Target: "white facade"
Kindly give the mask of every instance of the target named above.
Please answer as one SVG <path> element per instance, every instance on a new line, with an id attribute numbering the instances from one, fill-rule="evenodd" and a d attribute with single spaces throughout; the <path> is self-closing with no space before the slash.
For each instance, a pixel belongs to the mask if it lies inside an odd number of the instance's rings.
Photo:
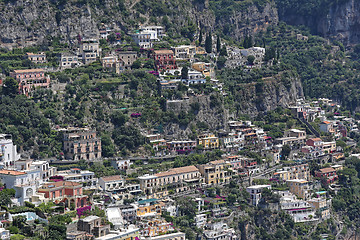
<path id="1" fill-rule="evenodd" d="M 142 48 L 148 49 L 153 47 L 153 42 L 158 41 L 157 32 L 155 31 L 150 31 L 146 30 L 132 35 L 132 37 L 136 44 L 138 45 Z"/>
<path id="2" fill-rule="evenodd" d="M 10 231 L 5 229 L 6 228 L 0 228 L 0 239 L 5 240 L 9 240 L 10 238 Z"/>
<path id="3" fill-rule="evenodd" d="M 161 38 L 165 36 L 165 32 L 164 27 L 160 26 L 144 26 L 140 28 L 142 32 L 143 31 L 152 31 L 156 33 L 155 37 L 157 38 L 155 39 Z"/>
<path id="4" fill-rule="evenodd" d="M 31 170 L 22 172 L 18 171 L 10 170 L 0 170 L 0 180 L 4 185 L 8 189 L 12 188 L 16 190 L 15 199 L 16 197 L 16 204 L 23 205 L 25 201 L 30 201 L 31 197 L 35 194 L 37 189 L 42 183 L 41 174 L 39 170 Z"/>
<path id="5" fill-rule="evenodd" d="M 99 185 L 102 189 L 104 191 L 115 191 L 124 190 L 125 182 L 125 180 L 121 177 L 122 176 L 117 175 L 113 176 L 103 177 L 99 178 Z"/>
<path id="6" fill-rule="evenodd" d="M 20 154 L 17 153 L 16 145 L 14 145 L 12 139 L 11 135 L 7 134 L 0 134 L 0 166 L 7 168 L 7 167 L 15 165 L 14 164 L 14 162 L 20 159 Z"/>
<path id="7" fill-rule="evenodd" d="M 62 53 L 61 55 L 60 62 L 60 66 L 62 69 L 71 68 L 75 67 L 79 65 L 79 60 L 77 55 L 69 53 Z"/>
<path id="8" fill-rule="evenodd" d="M 98 181 L 98 180 L 95 176 L 94 172 L 93 172 L 86 170 L 82 170 L 77 168 L 73 168 L 73 169 L 56 172 L 58 173 L 55 175 L 62 176 L 64 181 L 68 181 L 80 183 L 84 183 L 85 185 L 90 187 L 92 186 L 96 186 Z"/>
<path id="9" fill-rule="evenodd" d="M 113 160 L 112 162 L 111 160 L 111 165 L 116 169 L 121 170 L 125 170 L 129 169 L 132 164 L 130 160 Z"/>
<path id="10" fill-rule="evenodd" d="M 253 205 L 257 206 L 260 201 L 260 200 L 262 196 L 261 194 L 263 189 L 271 189 L 271 185 L 253 185 L 255 186 L 251 186 L 247 187 L 246 191 L 250 194 L 250 203 Z"/>
<path id="11" fill-rule="evenodd" d="M 40 174 L 43 180 L 47 180 L 50 177 L 55 175 L 56 171 L 56 167 L 50 167 L 48 162 L 46 161 L 41 161 L 23 160 L 19 160 L 15 162 L 15 164 L 16 170 L 21 171 L 25 171 L 35 170 L 40 171 Z"/>

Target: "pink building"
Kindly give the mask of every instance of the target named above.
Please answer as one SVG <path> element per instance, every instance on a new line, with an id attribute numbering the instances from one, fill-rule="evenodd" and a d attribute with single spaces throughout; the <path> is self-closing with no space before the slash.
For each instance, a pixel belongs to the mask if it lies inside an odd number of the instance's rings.
<path id="1" fill-rule="evenodd" d="M 171 50 L 155 50 L 154 53 L 154 59 L 156 67 L 156 68 L 158 71 L 171 69 L 177 69 L 176 62 L 173 51 Z"/>
<path id="2" fill-rule="evenodd" d="M 44 193 L 45 198 L 49 199 L 57 203 L 64 202 L 66 207 L 71 207 L 71 204 L 75 208 L 83 207 L 83 206 L 87 205 L 87 200 L 88 196 L 83 194 L 82 184 L 74 182 L 66 181 L 60 181 L 58 182 L 53 182 L 47 183 L 38 189 L 38 193 Z"/>
<path id="3" fill-rule="evenodd" d="M 19 92 L 29 97 L 29 93 L 33 91 L 34 89 L 39 88 L 49 88 L 50 84 L 50 78 L 49 76 L 45 76 L 44 70 L 42 69 L 27 69 L 23 70 L 14 70 L 14 71 L 10 73 L 10 76 L 14 78 L 18 81 L 19 85 Z"/>

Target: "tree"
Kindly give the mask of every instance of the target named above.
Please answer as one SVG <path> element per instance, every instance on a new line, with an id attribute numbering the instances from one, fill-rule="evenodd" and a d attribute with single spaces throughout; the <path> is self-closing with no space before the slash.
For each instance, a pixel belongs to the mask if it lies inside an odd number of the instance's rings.
<path id="1" fill-rule="evenodd" d="M 203 39 L 202 30 L 200 30 L 199 37 L 199 45 L 201 46 Z"/>
<path id="2" fill-rule="evenodd" d="M 205 43 L 205 49 L 207 53 L 211 53 L 212 51 L 212 39 L 211 32 L 208 32 L 210 33 L 206 36 Z"/>
<path id="3" fill-rule="evenodd" d="M 0 191 L 0 205 L 3 206 L 7 206 L 11 204 L 12 203 L 11 198 L 14 197 L 15 197 L 15 190 L 13 189 L 2 189 L 4 190 Z"/>
<path id="4" fill-rule="evenodd" d="M 247 58 L 248 63 L 249 65 L 253 65 L 255 60 L 255 57 L 253 55 L 249 55 Z"/>
<path id="5" fill-rule="evenodd" d="M 17 94 L 18 94 L 19 90 L 19 86 L 17 81 L 13 78 L 11 77 L 7 77 L 4 82 L 2 90 L 4 95 L 13 96 Z"/>
<path id="6" fill-rule="evenodd" d="M 219 69 L 223 68 L 225 66 L 226 58 L 223 56 L 219 56 L 221 57 L 218 57 L 217 61 L 217 65 Z"/>
<path id="7" fill-rule="evenodd" d="M 220 56 L 227 56 L 227 51 L 226 46 L 223 46 L 220 51 Z"/>
<path id="8" fill-rule="evenodd" d="M 217 40 L 216 47 L 218 54 L 220 52 L 221 48 L 220 36 L 218 34 L 217 36 Z"/>
<path id="9" fill-rule="evenodd" d="M 243 43 L 243 47 L 245 48 L 249 48 L 253 46 L 252 39 L 252 37 L 250 36 L 246 36 L 244 39 Z"/>
<path id="10" fill-rule="evenodd" d="M 284 161 L 290 154 L 291 150 L 290 146 L 286 144 L 286 145 L 283 146 L 281 153 L 281 157 Z"/>
<path id="11" fill-rule="evenodd" d="M 111 119 L 112 123 L 116 126 L 121 126 L 125 124 L 128 120 L 128 116 L 124 114 L 120 111 L 116 111 L 111 115 Z"/>
<path id="12" fill-rule="evenodd" d="M 141 68 L 141 61 L 139 60 L 135 60 L 137 61 L 134 61 L 131 67 L 133 69 L 137 69 Z"/>
<path id="13" fill-rule="evenodd" d="M 116 41 L 116 37 L 115 33 L 111 33 L 107 38 L 107 39 L 110 43 L 114 43 Z"/>
<path id="14" fill-rule="evenodd" d="M 184 79 L 188 79 L 188 68 L 189 67 L 185 66 L 181 69 L 181 78 Z"/>

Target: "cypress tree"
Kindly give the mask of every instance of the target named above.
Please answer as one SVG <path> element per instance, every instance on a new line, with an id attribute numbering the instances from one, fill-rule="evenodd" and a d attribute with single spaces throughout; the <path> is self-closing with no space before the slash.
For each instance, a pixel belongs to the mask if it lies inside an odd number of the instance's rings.
<path id="1" fill-rule="evenodd" d="M 212 51 L 212 41 L 211 32 L 206 36 L 205 43 L 205 49 L 207 53 L 211 53 Z"/>
<path id="2" fill-rule="evenodd" d="M 221 48 L 221 44 L 219 35 L 217 35 L 217 40 L 216 47 L 218 54 L 220 52 Z"/>
<path id="3" fill-rule="evenodd" d="M 199 45 L 201 45 L 203 40 L 202 31 L 203 30 L 200 30 L 199 37 Z"/>

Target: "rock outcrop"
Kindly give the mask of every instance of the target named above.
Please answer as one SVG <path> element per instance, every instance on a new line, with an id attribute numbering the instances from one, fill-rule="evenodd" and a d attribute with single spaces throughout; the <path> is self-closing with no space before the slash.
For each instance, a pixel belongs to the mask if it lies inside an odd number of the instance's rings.
<path id="1" fill-rule="evenodd" d="M 159 14 L 155 17 L 149 13 L 154 9 L 141 13 L 137 7 L 143 1 L 125 1 L 125 2 L 113 0 L 71 0 L 67 1 L 61 0 L 57 1 L 47 0 L 30 1 L 28 0 L 9 0 L 0 2 L 0 43 L 7 48 L 26 46 L 41 43 L 50 38 L 58 38 L 64 43 L 71 45 L 77 43 L 78 36 L 91 37 L 99 33 L 99 26 L 103 23 L 111 25 L 117 30 L 127 31 L 133 29 L 141 22 L 144 24 L 154 24 L 150 21 L 151 17 L 161 24 L 163 16 Z M 189 0 L 185 0 L 186 4 L 176 4 L 176 0 L 173 2 L 167 2 L 163 3 L 171 10 L 171 13 L 164 13 L 172 24 L 177 27 L 173 30 L 181 33 L 182 27 L 186 26 L 191 22 L 201 27 L 206 31 L 222 30 L 227 29 L 225 33 L 239 40 L 246 35 L 251 35 L 264 30 L 271 24 L 277 24 L 278 20 L 277 11 L 273 3 L 269 3 L 261 8 L 252 5 L 240 10 L 233 10 L 228 16 L 216 16 L 209 6 L 209 2 L 205 0 L 203 4 Z M 156 6 L 149 7 L 155 8 Z"/>

